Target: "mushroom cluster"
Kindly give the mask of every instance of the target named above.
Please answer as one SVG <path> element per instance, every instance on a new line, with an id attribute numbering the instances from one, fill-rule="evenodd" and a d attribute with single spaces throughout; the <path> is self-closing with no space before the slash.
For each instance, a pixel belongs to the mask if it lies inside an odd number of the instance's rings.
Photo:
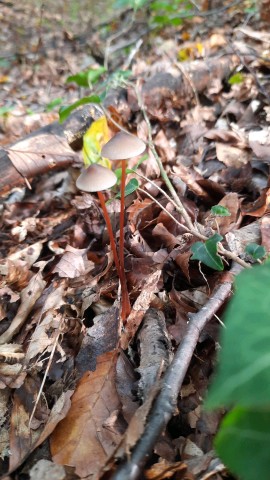
<path id="1" fill-rule="evenodd" d="M 122 301 L 121 317 L 124 323 L 131 310 L 125 273 L 124 258 L 124 235 L 125 213 L 125 194 L 126 172 L 126 164 L 128 159 L 135 157 L 141 154 L 145 151 L 145 143 L 133 135 L 121 131 L 114 136 L 111 140 L 104 145 L 101 151 L 101 155 L 111 161 L 121 161 L 122 168 L 121 183 L 120 231 L 119 234 L 119 258 L 118 256 L 112 228 L 102 191 L 110 188 L 115 185 L 117 178 L 115 174 L 110 170 L 98 164 L 92 164 L 80 174 L 76 182 L 77 188 L 85 192 L 97 193 L 103 212 L 109 235 L 111 247 L 114 256 L 114 260 L 120 281 L 121 287 Z"/>

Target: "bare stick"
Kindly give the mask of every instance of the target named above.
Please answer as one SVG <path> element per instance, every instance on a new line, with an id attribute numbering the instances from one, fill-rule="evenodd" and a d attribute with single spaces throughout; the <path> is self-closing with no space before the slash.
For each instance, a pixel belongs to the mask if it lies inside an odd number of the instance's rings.
<path id="1" fill-rule="evenodd" d="M 197 231 L 196 230 L 193 225 L 192 221 L 189 215 L 185 209 L 176 192 L 171 182 L 170 181 L 157 152 L 154 145 L 153 140 L 151 126 L 150 121 L 145 109 L 142 99 L 141 93 L 138 87 L 139 86 L 135 86 L 135 91 L 138 101 L 139 106 L 143 114 L 148 130 L 148 144 L 151 151 L 154 156 L 157 163 L 159 167 L 161 175 L 168 189 L 174 200 L 178 206 L 183 217 L 189 229 L 193 232 Z"/>
<path id="2" fill-rule="evenodd" d="M 216 291 L 200 311 L 192 316 L 187 329 L 185 337 L 179 346 L 172 362 L 165 375 L 162 388 L 158 396 L 151 412 L 144 432 L 139 441 L 136 445 L 129 459 L 122 464 L 113 476 L 111 480 L 134 480 L 139 478 L 148 456 L 153 449 L 156 442 L 165 428 L 168 422 L 175 411 L 178 396 L 197 343 L 201 332 L 207 323 L 216 313 L 220 307 L 229 296 L 231 292 L 233 279 L 220 285 Z M 235 275 L 241 271 L 241 266 L 234 264 L 230 272 Z"/>

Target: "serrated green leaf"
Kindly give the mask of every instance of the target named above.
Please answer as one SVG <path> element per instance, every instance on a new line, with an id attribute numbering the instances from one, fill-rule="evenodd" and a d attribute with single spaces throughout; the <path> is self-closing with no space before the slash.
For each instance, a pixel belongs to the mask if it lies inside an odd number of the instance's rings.
<path id="1" fill-rule="evenodd" d="M 261 245 L 259 245 L 255 243 L 251 243 L 246 246 L 245 251 L 247 254 L 251 256 L 254 260 L 258 260 L 262 258 L 266 255 L 266 249 Z"/>
<path id="2" fill-rule="evenodd" d="M 97 95 L 93 95 L 85 97 L 84 97 L 80 99 L 71 105 L 67 107 L 61 107 L 59 111 L 59 119 L 60 123 L 62 123 L 67 119 L 71 112 L 80 106 L 83 105 L 90 103 L 100 103 L 100 97 Z"/>
<path id="3" fill-rule="evenodd" d="M 221 341 L 222 348 L 220 354 L 217 373 L 209 392 L 206 402 L 207 409 L 238 404 L 245 407 L 258 407 L 270 404 L 270 352 L 269 348 L 270 330 L 270 301 L 269 296 L 270 274 L 270 264 L 266 263 L 263 265 L 255 266 L 240 273 L 236 279 L 236 291 L 227 308 L 225 318 L 226 329 L 222 330 Z"/>
<path id="4" fill-rule="evenodd" d="M 269 480 L 270 464 L 269 446 L 270 438 L 270 413 L 269 406 L 266 410 L 246 409 L 240 407 L 236 407 L 226 416 L 222 423 L 215 440 L 215 446 L 218 454 L 229 470 L 243 480 L 253 480 L 257 478 L 261 480 Z"/>
<path id="5" fill-rule="evenodd" d="M 225 207 L 220 205 L 216 205 L 212 207 L 211 210 L 212 215 L 217 216 L 231 216 L 231 214 L 229 210 Z"/>
<path id="6" fill-rule="evenodd" d="M 205 242 L 198 242 L 194 243 L 191 247 L 191 251 L 193 252 L 191 259 L 200 261 L 209 267 L 215 270 L 222 271 L 224 268 L 223 263 L 221 257 L 217 253 L 217 243 L 223 239 L 223 237 L 217 233 L 214 235 Z"/>

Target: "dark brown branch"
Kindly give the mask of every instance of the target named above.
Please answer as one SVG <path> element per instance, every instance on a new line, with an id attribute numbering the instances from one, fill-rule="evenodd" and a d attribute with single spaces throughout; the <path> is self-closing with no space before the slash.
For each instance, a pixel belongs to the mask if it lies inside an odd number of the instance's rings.
<path id="1" fill-rule="evenodd" d="M 179 347 L 172 362 L 165 375 L 162 388 L 151 412 L 144 432 L 141 438 L 135 447 L 129 459 L 122 464 L 113 476 L 111 480 L 134 480 L 138 478 L 144 466 L 148 456 L 152 451 L 156 442 L 173 414 L 175 410 L 178 396 L 193 354 L 201 332 L 207 323 L 218 310 L 231 293 L 233 279 L 233 275 L 226 282 L 220 285 L 204 307 L 197 313 L 191 317 L 185 337 Z M 235 264 L 230 271 L 234 275 L 240 272 L 242 268 L 239 265 Z"/>

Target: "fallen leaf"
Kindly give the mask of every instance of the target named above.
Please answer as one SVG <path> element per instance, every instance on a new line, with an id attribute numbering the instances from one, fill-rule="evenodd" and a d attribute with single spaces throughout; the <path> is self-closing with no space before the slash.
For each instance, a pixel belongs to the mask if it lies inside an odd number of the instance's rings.
<path id="1" fill-rule="evenodd" d="M 97 363 L 97 367 L 95 372 L 86 372 L 79 383 L 72 398 L 71 407 L 66 417 L 57 427 L 52 434 L 50 443 L 53 460 L 57 464 L 73 466 L 77 474 L 82 477 L 89 475 L 96 476 L 106 460 L 107 456 L 112 453 L 119 439 L 105 427 L 104 429 L 104 424 L 112 412 L 119 409 L 120 405 L 117 393 L 115 387 L 115 374 L 116 352 L 114 351 L 105 354 L 99 357 Z"/>
<path id="2" fill-rule="evenodd" d="M 17 313 L 8 329 L 0 336 L 0 344 L 8 343 L 19 330 L 22 326 L 26 319 L 28 315 L 31 311 L 36 301 L 41 295 L 45 287 L 46 283 L 43 279 L 41 273 L 39 272 L 31 278 L 29 284 L 21 293 L 21 303 Z"/>

